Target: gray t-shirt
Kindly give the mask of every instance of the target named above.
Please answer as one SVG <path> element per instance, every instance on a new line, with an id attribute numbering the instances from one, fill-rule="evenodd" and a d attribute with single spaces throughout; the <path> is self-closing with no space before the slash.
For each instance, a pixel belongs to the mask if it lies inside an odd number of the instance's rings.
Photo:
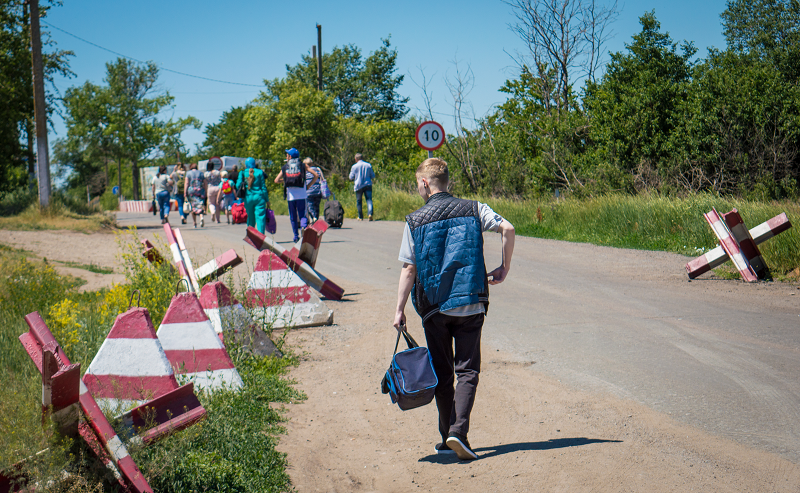
<path id="1" fill-rule="evenodd" d="M 479 202 L 479 213 L 483 232 L 490 231 L 496 232 L 500 224 L 504 219 L 487 205 Z M 416 265 L 414 240 L 411 234 L 408 224 L 406 223 L 398 259 L 400 262 Z M 476 303 L 440 312 L 452 316 L 468 316 L 486 312 L 483 303 Z"/>
<path id="2" fill-rule="evenodd" d="M 165 174 L 161 174 L 153 177 L 152 184 L 156 185 L 155 186 L 155 193 L 164 192 L 172 192 L 172 187 L 169 183 L 170 179 L 169 175 Z"/>

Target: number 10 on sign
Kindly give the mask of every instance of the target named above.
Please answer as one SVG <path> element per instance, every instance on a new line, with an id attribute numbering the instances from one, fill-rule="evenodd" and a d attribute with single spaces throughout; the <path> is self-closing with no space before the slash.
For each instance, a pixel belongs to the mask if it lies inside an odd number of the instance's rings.
<path id="1" fill-rule="evenodd" d="M 417 127 L 415 135 L 418 145 L 429 152 L 429 157 L 432 157 L 432 152 L 442 146 L 445 140 L 445 133 L 443 128 L 439 123 L 432 121 L 427 121 L 422 123 Z"/>

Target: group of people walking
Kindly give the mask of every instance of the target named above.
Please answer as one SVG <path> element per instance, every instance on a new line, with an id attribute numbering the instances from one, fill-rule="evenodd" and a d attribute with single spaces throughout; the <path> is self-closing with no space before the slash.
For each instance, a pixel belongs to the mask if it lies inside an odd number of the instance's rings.
<path id="1" fill-rule="evenodd" d="M 222 168 L 222 161 L 218 158 L 212 158 L 207 163 L 205 172 L 199 170 L 197 163 L 190 163 L 188 172 L 184 164 L 178 163 L 171 174 L 167 174 L 167 169 L 165 165 L 160 166 L 157 173 L 152 182 L 153 199 L 157 202 L 162 224 L 169 222 L 170 204 L 170 198 L 176 200 L 182 225 L 187 223 L 187 217 L 191 214 L 194 226 L 197 227 L 197 220 L 199 216 L 201 228 L 205 225 L 205 214 L 210 214 L 212 222 L 220 222 L 223 210 L 229 225 L 231 221 L 231 209 L 236 199 L 234 184 L 238 173 L 234 170 L 230 174 L 225 170 L 215 168 Z"/>
<path id="2" fill-rule="evenodd" d="M 262 233 L 266 231 L 267 213 L 270 205 L 264 170 L 259 169 L 254 158 L 250 157 L 245 160 L 245 168 L 240 171 L 234 170 L 229 173 L 222 168 L 222 161 L 218 158 L 211 158 L 207 163 L 205 172 L 199 171 L 197 163 L 190 164 L 188 172 L 180 162 L 171 174 L 167 174 L 167 167 L 162 164 L 152 182 L 153 197 L 158 203 L 162 224 L 169 222 L 170 202 L 171 196 L 176 200 L 182 224 L 186 224 L 190 213 L 195 229 L 199 218 L 200 226 L 205 227 L 205 214 L 210 214 L 212 221 L 220 222 L 222 211 L 230 225 L 232 205 L 238 200 L 243 200 L 247 216 L 247 225 L 255 227 Z M 301 162 L 299 151 L 294 148 L 286 149 L 286 161 L 274 179 L 274 183 L 283 183 L 294 240 L 297 241 L 305 228 L 320 219 L 320 204 L 325 195 L 323 188 L 325 179 L 322 170 L 308 157 Z M 363 154 L 355 154 L 355 163 L 351 168 L 349 177 L 354 183 L 359 221 L 363 220 L 362 198 L 366 198 L 368 220 L 373 221 L 372 183 L 375 175 L 371 165 L 363 159 Z"/>

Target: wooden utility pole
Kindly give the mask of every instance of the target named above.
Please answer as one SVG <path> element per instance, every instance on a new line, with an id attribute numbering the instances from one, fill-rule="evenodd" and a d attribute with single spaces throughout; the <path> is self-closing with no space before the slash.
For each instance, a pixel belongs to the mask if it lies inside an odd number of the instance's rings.
<path id="1" fill-rule="evenodd" d="M 47 132 L 47 120 L 44 83 L 42 49 L 40 33 L 38 0 L 29 0 L 30 8 L 30 27 L 33 73 L 34 107 L 36 134 L 38 187 L 40 207 L 47 207 L 50 202 L 51 189 Z"/>
<path id="2" fill-rule="evenodd" d="M 35 166 L 36 155 L 34 150 L 35 146 L 35 127 L 33 119 L 29 113 L 25 119 L 25 131 L 27 142 L 27 147 L 26 152 L 28 172 L 28 188 L 31 193 L 36 189 L 36 164 Z M 24 32 L 24 36 L 30 40 L 30 17 L 28 4 L 23 2 Z M 27 74 L 26 80 L 29 87 L 33 90 L 32 72 Z"/>
<path id="3" fill-rule="evenodd" d="M 322 90 L 322 82 L 323 78 L 322 65 L 322 48 L 321 44 L 322 38 L 322 33 L 321 35 L 322 28 L 320 24 L 316 24 L 317 32 L 317 72 L 318 86 L 318 90 Z"/>

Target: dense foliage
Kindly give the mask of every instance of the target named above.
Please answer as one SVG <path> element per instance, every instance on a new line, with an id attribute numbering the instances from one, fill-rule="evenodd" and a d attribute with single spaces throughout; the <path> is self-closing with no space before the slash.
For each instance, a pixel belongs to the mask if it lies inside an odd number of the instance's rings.
<path id="1" fill-rule="evenodd" d="M 30 45 L 29 15 L 27 7 L 21 0 L 0 0 L 0 192 L 14 190 L 26 185 L 34 169 L 35 155 L 35 139 L 32 68 Z M 50 83 L 56 73 L 66 76 L 72 75 L 67 61 L 72 52 L 55 49 L 55 44 L 50 40 L 46 31 L 42 31 L 43 56 L 45 80 Z M 56 96 L 54 92 L 54 86 L 47 84 L 48 116 L 52 113 Z M 42 4 L 41 15 L 45 16 L 49 7 Z"/>

